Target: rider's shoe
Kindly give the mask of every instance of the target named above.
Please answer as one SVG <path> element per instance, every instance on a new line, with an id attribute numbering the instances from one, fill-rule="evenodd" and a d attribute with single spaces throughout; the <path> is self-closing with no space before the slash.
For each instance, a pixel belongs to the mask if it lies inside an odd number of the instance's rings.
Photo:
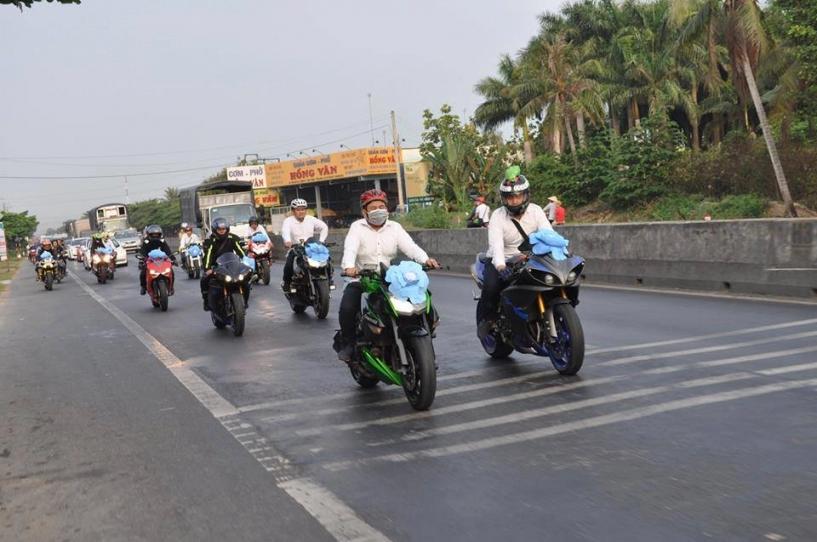
<path id="1" fill-rule="evenodd" d="M 482 340 L 488 335 L 495 324 L 494 319 L 486 318 L 478 325 L 477 330 L 477 335 L 480 340 Z"/>
<path id="2" fill-rule="evenodd" d="M 354 343 L 348 343 L 342 347 L 338 353 L 338 359 L 347 363 L 351 361 L 354 353 Z"/>
<path id="3" fill-rule="evenodd" d="M 285 293 L 289 293 L 291 288 L 291 286 L 290 282 L 284 281 L 282 281 L 281 286 L 283 292 Z"/>
<path id="4" fill-rule="evenodd" d="M 145 294 L 146 296 L 146 288 L 145 286 L 141 286 L 140 289 L 140 295 L 144 296 Z"/>
<path id="5" fill-rule="evenodd" d="M 209 301 L 207 296 L 203 296 L 203 309 L 205 312 L 209 312 L 210 310 Z"/>

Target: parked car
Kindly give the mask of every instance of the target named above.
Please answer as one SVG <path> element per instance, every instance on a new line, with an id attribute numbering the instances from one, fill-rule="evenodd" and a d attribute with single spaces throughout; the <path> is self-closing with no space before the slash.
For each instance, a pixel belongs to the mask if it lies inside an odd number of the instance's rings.
<path id="1" fill-rule="evenodd" d="M 141 238 L 136 230 L 122 230 L 124 231 L 119 231 L 114 234 L 114 239 L 120 243 L 128 252 L 134 252 L 138 251 L 141 245 Z"/>

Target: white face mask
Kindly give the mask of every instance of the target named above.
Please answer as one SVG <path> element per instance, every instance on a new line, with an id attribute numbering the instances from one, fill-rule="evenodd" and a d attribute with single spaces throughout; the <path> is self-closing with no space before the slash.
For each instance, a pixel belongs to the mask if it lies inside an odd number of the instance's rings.
<path id="1" fill-rule="evenodd" d="M 376 226 L 380 226 L 384 224 L 388 217 L 388 211 L 385 209 L 378 209 L 367 212 L 367 221 L 372 224 Z"/>

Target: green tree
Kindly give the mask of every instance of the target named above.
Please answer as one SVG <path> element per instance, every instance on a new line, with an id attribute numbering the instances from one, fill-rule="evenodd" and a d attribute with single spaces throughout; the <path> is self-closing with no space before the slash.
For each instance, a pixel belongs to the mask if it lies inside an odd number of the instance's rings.
<path id="1" fill-rule="evenodd" d="M 28 216 L 28 210 L 21 213 L 14 213 L 6 211 L 0 214 L 0 219 L 3 223 L 7 240 L 22 239 L 32 236 L 36 230 L 39 223 L 35 215 Z"/>
<path id="2" fill-rule="evenodd" d="M 31 8 L 34 3 L 42 1 L 43 0 L 0 0 L 0 4 L 9 5 L 14 5 L 22 11 L 24 7 Z M 65 4 L 80 4 L 82 0 L 56 0 L 58 3 Z M 50 3 L 54 2 L 55 0 L 46 0 Z"/>

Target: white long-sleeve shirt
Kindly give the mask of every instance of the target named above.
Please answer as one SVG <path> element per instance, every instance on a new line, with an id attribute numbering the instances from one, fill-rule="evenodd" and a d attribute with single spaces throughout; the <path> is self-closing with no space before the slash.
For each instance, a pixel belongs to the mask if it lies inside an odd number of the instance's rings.
<path id="1" fill-rule="evenodd" d="M 298 221 L 295 216 L 290 216 L 283 221 L 281 234 L 284 242 L 298 243 L 302 240 L 308 239 L 314 236 L 316 231 L 320 233 L 319 241 L 324 242 L 328 235 L 328 227 L 326 223 L 310 215 L 306 215 L 303 221 Z"/>
<path id="2" fill-rule="evenodd" d="M 182 250 L 191 244 L 197 244 L 201 245 L 201 241 L 199 237 L 194 233 L 188 235 L 186 234 L 180 237 L 179 250 Z"/>
<path id="3" fill-rule="evenodd" d="M 490 223 L 490 209 L 488 205 L 484 203 L 477 206 L 473 217 L 482 219 L 483 223 Z"/>
<path id="4" fill-rule="evenodd" d="M 520 253 L 518 246 L 525 240 L 512 221 L 512 217 L 504 206 L 494 211 L 491 217 L 488 230 L 489 242 L 488 256 L 492 257 L 493 266 L 505 265 L 509 258 Z M 542 208 L 536 204 L 530 203 L 521 217 L 517 219 L 525 233 L 530 234 L 541 229 L 553 229 Z"/>
<path id="5" fill-rule="evenodd" d="M 417 245 L 399 223 L 387 220 L 382 227 L 377 230 L 371 227 L 365 219 L 360 219 L 352 224 L 344 242 L 344 250 L 341 265 L 343 269 L 355 268 L 360 269 L 378 269 L 380 262 L 389 265 L 392 259 L 396 257 L 399 251 L 418 263 L 424 264 L 430 257 Z"/>

